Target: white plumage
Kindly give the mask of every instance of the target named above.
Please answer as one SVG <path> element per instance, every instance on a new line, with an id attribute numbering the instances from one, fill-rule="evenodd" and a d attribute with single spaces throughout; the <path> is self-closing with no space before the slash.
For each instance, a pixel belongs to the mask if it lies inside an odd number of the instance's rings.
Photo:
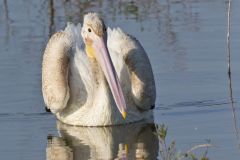
<path id="1" fill-rule="evenodd" d="M 138 41 L 134 38 L 126 34 L 120 29 L 109 29 L 102 33 L 107 35 L 107 46 L 110 56 L 112 62 L 119 80 L 126 104 L 126 119 L 123 118 L 117 107 L 115 97 L 113 97 L 114 93 L 110 87 L 102 68 L 101 64 L 97 59 L 89 57 L 86 53 L 85 46 L 87 42 L 82 39 L 81 34 L 84 35 L 85 27 L 89 17 L 99 18 L 101 23 L 100 17 L 96 13 L 91 13 L 85 16 L 83 27 L 69 23 L 64 31 L 56 32 L 51 38 L 48 43 L 43 57 L 42 70 L 42 87 L 44 100 L 46 105 L 52 112 L 56 114 L 57 118 L 64 123 L 73 125 L 90 126 L 101 126 L 121 124 L 139 121 L 151 116 L 151 108 L 154 106 L 156 93 L 154 80 L 152 70 L 147 56 L 144 50 Z M 98 28 L 92 28 L 91 35 Z M 102 28 L 106 25 L 102 23 Z M 96 31 L 100 36 L 101 33 Z"/>

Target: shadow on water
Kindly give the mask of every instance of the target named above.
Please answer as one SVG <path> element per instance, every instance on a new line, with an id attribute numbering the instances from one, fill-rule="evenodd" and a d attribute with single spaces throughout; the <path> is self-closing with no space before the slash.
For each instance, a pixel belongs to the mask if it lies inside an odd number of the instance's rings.
<path id="1" fill-rule="evenodd" d="M 48 4 L 49 6 L 49 37 L 51 37 L 51 36 L 55 31 L 54 14 L 55 15 L 54 0 L 49 0 Z"/>
<path id="2" fill-rule="evenodd" d="M 103 127 L 76 127 L 63 124 L 60 122 L 58 122 L 57 127 L 61 137 L 51 136 L 48 137 L 48 145 L 46 150 L 47 154 L 47 160 L 54 160 L 60 158 L 62 160 L 85 159 L 125 159 L 123 158 L 132 159 L 142 158 L 145 159 L 157 159 L 159 147 L 158 140 L 155 130 L 154 124 L 133 124 L 125 126 Z"/>
<path id="3" fill-rule="evenodd" d="M 6 27 L 6 34 L 5 41 L 9 41 L 9 38 L 11 33 L 11 29 L 10 25 L 11 21 L 9 17 L 9 15 L 8 2 L 9 1 L 5 0 L 3 2 L 3 7 L 4 19 Z"/>

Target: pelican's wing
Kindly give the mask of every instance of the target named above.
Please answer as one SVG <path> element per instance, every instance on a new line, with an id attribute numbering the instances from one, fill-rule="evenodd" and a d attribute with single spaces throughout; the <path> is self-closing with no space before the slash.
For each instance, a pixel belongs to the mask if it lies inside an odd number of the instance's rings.
<path id="1" fill-rule="evenodd" d="M 76 45 L 79 38 L 75 31 L 78 28 L 71 24 L 69 24 L 64 31 L 60 31 L 54 34 L 49 40 L 47 45 L 43 56 L 42 67 L 42 89 L 44 101 L 47 107 L 54 113 L 58 112 L 65 108 L 68 102 L 70 96 L 69 91 L 68 81 L 68 77 L 70 57 L 71 53 L 76 50 Z"/>
<path id="2" fill-rule="evenodd" d="M 147 55 L 144 49 L 138 40 L 132 36 L 128 35 L 118 28 L 112 30 L 108 28 L 108 47 L 110 52 L 114 52 L 116 54 L 122 54 L 126 65 L 130 73 L 131 85 L 131 89 L 133 97 L 133 100 L 140 110 L 147 110 L 153 108 L 154 108 L 156 96 L 156 92 L 154 78 L 151 65 Z"/>

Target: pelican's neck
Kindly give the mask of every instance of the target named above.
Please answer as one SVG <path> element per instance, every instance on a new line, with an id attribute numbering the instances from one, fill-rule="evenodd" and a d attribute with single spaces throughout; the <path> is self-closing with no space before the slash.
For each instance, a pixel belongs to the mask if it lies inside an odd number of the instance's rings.
<path id="1" fill-rule="evenodd" d="M 94 54 L 94 52 L 92 52 L 91 48 L 88 48 L 88 50 L 86 45 L 86 52 L 88 57 L 89 63 L 90 61 L 90 66 L 92 74 L 92 79 L 93 77 L 94 83 L 95 83 L 97 88 L 99 88 L 100 84 L 101 86 L 104 85 L 105 87 L 105 84 L 107 88 L 108 86 L 106 85 L 108 85 L 104 74 L 101 67 L 98 62 L 96 58 L 96 57 L 90 55 Z"/>
<path id="2" fill-rule="evenodd" d="M 94 78 L 94 80 L 98 87 L 98 85 L 107 85 L 106 87 L 108 88 L 108 84 L 106 83 L 106 79 L 101 68 L 101 67 L 98 62 L 97 63 L 94 47 L 93 49 L 92 45 L 86 44 L 85 49 L 86 52 L 89 59 L 91 65 L 92 71 Z"/>
<path id="3" fill-rule="evenodd" d="M 88 57 L 93 59 L 94 58 L 95 59 L 96 58 L 95 53 L 95 52 L 92 46 L 88 44 L 87 43 L 85 49 Z"/>

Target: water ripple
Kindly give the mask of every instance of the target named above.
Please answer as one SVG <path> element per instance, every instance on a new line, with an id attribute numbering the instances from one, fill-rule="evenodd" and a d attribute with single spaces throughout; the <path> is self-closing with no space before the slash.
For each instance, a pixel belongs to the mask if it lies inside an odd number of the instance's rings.
<path id="1" fill-rule="evenodd" d="M 3 118 L 13 119 L 26 118 L 30 119 L 39 118 L 53 116 L 51 113 L 45 112 L 40 112 L 38 113 L 0 113 L 0 119 Z"/>

